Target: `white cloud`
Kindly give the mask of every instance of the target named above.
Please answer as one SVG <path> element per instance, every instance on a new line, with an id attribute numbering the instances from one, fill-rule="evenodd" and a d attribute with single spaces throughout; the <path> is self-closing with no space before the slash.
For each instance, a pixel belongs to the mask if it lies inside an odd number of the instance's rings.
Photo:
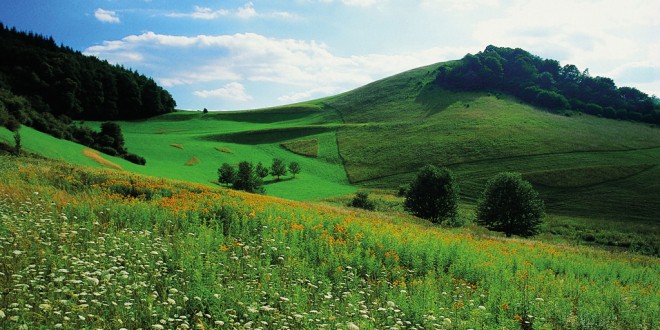
<path id="1" fill-rule="evenodd" d="M 342 88 L 331 86 L 322 87 L 316 88 L 311 89 L 300 92 L 289 93 L 289 94 L 278 97 L 278 101 L 286 104 L 298 102 L 312 99 L 316 97 L 331 95 L 339 93 L 343 91 Z"/>
<path id="2" fill-rule="evenodd" d="M 605 74 L 614 62 L 625 61 L 651 61 L 659 65 L 659 57 L 647 50 L 658 43 L 657 37 L 652 35 L 645 36 L 649 29 L 658 28 L 658 12 L 660 12 L 660 1 L 643 1 L 634 4 L 612 0 L 584 1 L 563 0 L 553 1 L 528 1 L 516 0 L 498 15 L 477 24 L 473 31 L 473 38 L 484 45 L 491 44 L 503 46 L 523 48 L 535 54 L 556 59 L 565 64 L 570 63 L 582 68 L 590 67 L 592 74 Z"/>
<path id="3" fill-rule="evenodd" d="M 174 17 L 189 18 L 203 20 L 212 20 L 225 17 L 235 17 L 241 19 L 249 19 L 258 17 L 269 18 L 275 18 L 291 20 L 298 19 L 300 18 L 296 15 L 285 11 L 281 11 L 262 13 L 258 12 L 252 2 L 247 2 L 246 4 L 234 10 L 224 9 L 219 9 L 215 10 L 208 7 L 195 6 L 193 12 L 186 13 L 178 12 L 171 12 L 164 15 L 168 17 Z"/>
<path id="4" fill-rule="evenodd" d="M 432 9 L 445 11 L 452 12 L 462 12 L 478 10 L 492 10 L 492 7 L 496 7 L 500 5 L 500 0 L 472 0 L 468 1 L 462 0 L 421 0 L 421 6 L 426 9 Z"/>
<path id="5" fill-rule="evenodd" d="M 232 82 L 227 84 L 220 88 L 212 90 L 206 90 L 196 91 L 192 93 L 198 97 L 205 98 L 215 98 L 228 100 L 233 101 L 247 101 L 252 100 L 252 96 L 248 95 L 245 90 L 245 87 L 240 83 L 236 82 Z"/>
<path id="6" fill-rule="evenodd" d="M 343 3 L 350 6 L 356 6 L 365 7 L 373 5 L 378 3 L 382 1 L 376 0 L 342 0 L 342 4 Z"/>
<path id="7" fill-rule="evenodd" d="M 227 10 L 223 9 L 215 10 L 210 9 L 212 8 L 196 6 L 195 5 L 193 13 L 183 13 L 175 12 L 166 14 L 166 16 L 171 17 L 188 17 L 196 19 L 208 20 L 212 20 L 220 17 L 227 16 L 231 13 Z"/>
<path id="8" fill-rule="evenodd" d="M 105 10 L 101 8 L 97 8 L 94 14 L 94 15 L 99 21 L 107 23 L 120 23 L 120 20 L 115 11 Z"/>
<path id="9" fill-rule="evenodd" d="M 197 91 L 195 95 L 202 97 L 234 95 L 237 100 L 241 94 L 236 82 L 244 81 L 270 83 L 291 86 L 292 94 L 280 96 L 279 101 L 298 101 L 316 96 L 321 97 L 348 90 L 405 70 L 441 61 L 459 58 L 473 49 L 448 47 L 427 49 L 423 51 L 387 55 L 375 54 L 344 56 L 335 55 L 327 44 L 311 41 L 271 38 L 251 33 L 224 35 L 175 36 L 146 32 L 139 35 L 132 35 L 119 40 L 105 42 L 101 45 L 88 48 L 84 53 L 108 60 L 128 59 L 127 54 L 142 54 L 134 59 L 144 61 L 135 65 L 158 65 L 153 71 L 158 73 L 157 80 L 166 87 L 175 89 L 179 86 L 231 81 L 233 83 L 216 90 Z M 196 53 L 214 54 L 208 57 L 193 58 Z"/>

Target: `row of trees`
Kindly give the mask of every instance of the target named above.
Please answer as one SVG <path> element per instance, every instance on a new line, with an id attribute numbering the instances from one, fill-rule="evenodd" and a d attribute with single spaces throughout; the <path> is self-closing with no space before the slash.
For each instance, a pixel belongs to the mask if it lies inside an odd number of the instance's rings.
<path id="1" fill-rule="evenodd" d="M 264 193 L 263 184 L 265 178 L 269 175 L 276 177 L 276 181 L 280 181 L 281 177 L 286 175 L 287 171 L 295 178 L 301 171 L 301 165 L 297 162 L 293 161 L 288 164 L 288 168 L 284 161 L 278 158 L 274 158 L 270 168 L 264 166 L 262 162 L 258 162 L 255 167 L 252 162 L 246 161 L 239 162 L 237 169 L 229 163 L 223 163 L 218 170 L 218 181 L 228 187 L 230 186 L 234 189 L 254 193 Z"/>
<path id="2" fill-rule="evenodd" d="M 491 45 L 475 55 L 468 54 L 460 61 L 452 65 L 442 66 L 439 70 L 436 80 L 442 87 L 467 90 L 489 90 L 505 92 L 516 96 L 530 103 L 550 109 L 570 109 L 604 117 L 648 122 L 660 124 L 660 106 L 657 99 L 631 87 L 617 87 L 612 79 L 604 77 L 592 77 L 587 70 L 581 71 L 573 64 L 561 66 L 557 60 L 539 58 L 521 49 L 502 48 Z"/>
<path id="3" fill-rule="evenodd" d="M 477 224 L 486 227 L 491 230 L 503 232 L 507 235 L 533 236 L 539 232 L 544 214 L 544 204 L 530 183 L 523 179 L 519 173 L 500 173 L 488 181 L 483 192 L 477 207 Z M 448 169 L 428 165 L 420 170 L 414 180 L 399 193 L 405 197 L 404 208 L 414 215 L 447 226 L 454 227 L 461 226 L 462 222 L 458 214 L 458 208 L 459 190 L 453 175 Z M 358 192 L 347 206 L 371 210 L 376 207 L 365 192 Z"/>

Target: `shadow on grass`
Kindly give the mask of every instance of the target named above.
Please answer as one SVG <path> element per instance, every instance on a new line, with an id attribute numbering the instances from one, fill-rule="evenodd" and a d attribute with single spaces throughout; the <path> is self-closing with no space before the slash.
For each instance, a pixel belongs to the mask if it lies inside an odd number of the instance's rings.
<path id="1" fill-rule="evenodd" d="M 264 185 L 268 185 L 277 183 L 289 181 L 297 179 L 297 176 L 296 178 L 292 177 L 288 177 L 286 178 L 280 178 L 279 180 L 275 178 L 276 179 L 266 180 L 264 181 Z"/>

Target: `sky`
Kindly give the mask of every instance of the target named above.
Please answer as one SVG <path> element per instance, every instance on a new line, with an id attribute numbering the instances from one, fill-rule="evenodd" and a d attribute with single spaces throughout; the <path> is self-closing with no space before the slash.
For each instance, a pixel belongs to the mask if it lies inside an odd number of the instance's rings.
<path id="1" fill-rule="evenodd" d="M 618 86 L 635 87 L 650 95 L 660 96 L 660 1 L 656 0 L 557 0 L 553 1 L 521 0 L 254 0 L 250 1 L 160 0 L 18 0 L 0 2 L 0 22 L 8 26 L 53 37 L 58 43 L 150 76 L 173 95 L 180 109 L 238 110 L 284 105 L 337 94 L 409 69 L 444 61 L 459 59 L 468 53 L 475 54 L 489 45 L 524 49 L 537 56 L 558 60 L 562 65 L 573 64 L 582 70 L 589 69 L 590 75 L 611 77 Z"/>

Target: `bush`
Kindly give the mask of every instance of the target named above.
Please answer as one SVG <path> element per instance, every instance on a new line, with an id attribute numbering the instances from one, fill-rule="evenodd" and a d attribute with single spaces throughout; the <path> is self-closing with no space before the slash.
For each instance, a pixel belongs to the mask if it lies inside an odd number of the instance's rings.
<path id="1" fill-rule="evenodd" d="M 404 208 L 416 216 L 430 220 L 436 223 L 448 220 L 454 221 L 457 216 L 458 204 L 458 188 L 455 183 L 452 173 L 446 168 L 438 168 L 431 165 L 427 165 L 418 173 L 416 177 L 410 185 L 405 196 Z"/>
<path id="2" fill-rule="evenodd" d="M 145 158 L 135 154 L 131 153 L 127 153 L 123 155 L 122 158 L 128 161 L 138 165 L 146 165 L 146 160 Z"/>
<path id="3" fill-rule="evenodd" d="M 503 232 L 509 237 L 514 234 L 526 237 L 535 235 L 539 232 L 544 214 L 544 204 L 530 183 L 526 181 L 517 173 L 502 173 L 489 180 L 479 202 L 477 210 L 477 224 L 484 226 L 491 230 Z"/>
<path id="4" fill-rule="evenodd" d="M 352 201 L 347 205 L 355 208 L 359 208 L 372 211 L 376 208 L 373 202 L 369 200 L 368 195 L 368 193 L 364 192 L 357 192 Z"/>

